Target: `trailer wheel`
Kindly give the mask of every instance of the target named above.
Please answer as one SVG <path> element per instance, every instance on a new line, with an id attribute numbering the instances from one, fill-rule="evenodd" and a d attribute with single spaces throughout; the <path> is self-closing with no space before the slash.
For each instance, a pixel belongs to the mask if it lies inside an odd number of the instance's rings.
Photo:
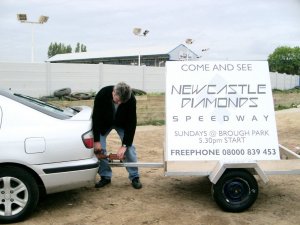
<path id="1" fill-rule="evenodd" d="M 246 170 L 242 169 L 227 169 L 218 181 L 217 183 L 212 185 L 212 194 L 214 199 L 220 208 L 221 208 L 225 211 L 234 212 L 241 212 L 247 209 L 254 203 L 257 198 L 258 194 L 258 186 L 257 182 L 255 178 L 251 173 Z"/>

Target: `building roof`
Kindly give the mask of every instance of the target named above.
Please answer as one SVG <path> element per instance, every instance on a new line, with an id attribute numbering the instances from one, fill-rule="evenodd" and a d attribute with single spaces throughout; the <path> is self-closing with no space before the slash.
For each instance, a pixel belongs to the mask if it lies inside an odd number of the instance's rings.
<path id="1" fill-rule="evenodd" d="M 96 52 L 88 52 L 72 53 L 58 54 L 45 61 L 47 62 L 67 61 L 70 60 L 90 59 L 105 58 L 127 57 L 142 55 L 168 55 L 177 48 L 182 47 L 188 48 L 185 45 L 181 44 L 174 48 L 168 47 L 149 47 L 139 48 L 125 49 L 115 50 Z"/>

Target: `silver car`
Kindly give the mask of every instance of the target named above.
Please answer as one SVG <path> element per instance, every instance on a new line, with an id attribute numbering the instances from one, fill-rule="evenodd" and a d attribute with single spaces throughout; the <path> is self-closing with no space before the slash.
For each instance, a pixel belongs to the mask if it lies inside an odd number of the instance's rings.
<path id="1" fill-rule="evenodd" d="M 0 90 L 0 222 L 14 222 L 22 220 L 34 210 L 41 195 L 68 190 L 90 185 L 94 182 L 98 167 L 98 161 L 93 152 L 93 136 L 91 130 L 91 107 L 80 107 L 61 109 L 31 97 Z"/>

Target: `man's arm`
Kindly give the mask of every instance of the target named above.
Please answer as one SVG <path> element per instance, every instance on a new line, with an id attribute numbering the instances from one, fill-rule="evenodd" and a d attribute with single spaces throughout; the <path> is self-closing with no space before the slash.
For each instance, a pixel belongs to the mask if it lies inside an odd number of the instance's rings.
<path id="1" fill-rule="evenodd" d="M 94 138 L 94 142 L 99 142 L 100 140 L 100 129 L 101 125 L 100 120 L 101 122 L 101 112 L 102 104 L 101 106 L 102 98 L 102 90 L 100 90 L 96 96 L 94 102 L 92 117 L 92 127 Z"/>
<path id="2" fill-rule="evenodd" d="M 134 96 L 129 100 L 128 104 L 129 104 L 126 111 L 127 115 L 126 125 L 124 128 L 124 136 L 123 140 L 122 145 L 131 146 L 133 142 L 134 137 L 137 123 L 136 104 L 136 100 Z"/>

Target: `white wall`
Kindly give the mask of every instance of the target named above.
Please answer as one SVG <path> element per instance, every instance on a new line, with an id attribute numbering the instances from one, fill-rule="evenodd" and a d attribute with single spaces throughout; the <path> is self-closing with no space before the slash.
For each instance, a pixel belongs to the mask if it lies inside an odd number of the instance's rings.
<path id="1" fill-rule="evenodd" d="M 86 92 L 93 91 L 97 92 L 102 87 L 108 85 L 113 85 L 120 81 L 124 81 L 134 88 L 140 89 L 149 93 L 165 91 L 165 68 L 163 67 L 130 66 L 101 64 L 67 64 L 35 63 L 0 63 L 0 89 L 7 89 L 11 88 L 14 92 L 17 92 L 35 97 L 39 97 L 48 95 L 52 95 L 55 90 L 66 88 L 71 88 L 72 92 Z M 300 85 L 299 80 L 299 76 L 295 76 L 275 73 L 270 73 L 272 88 L 283 89 L 289 89 Z"/>
<path id="2" fill-rule="evenodd" d="M 300 86 L 300 77 L 296 75 L 291 75 L 276 73 L 270 72 L 270 76 L 272 88 L 274 89 L 274 88 L 282 90 L 285 90 L 293 88 L 296 86 Z"/>
<path id="3" fill-rule="evenodd" d="M 47 74 L 47 69 L 46 64 L 12 63 L 0 63 L 0 89 L 7 89 L 11 88 L 17 92 L 26 94 L 30 94 L 33 96 L 37 96 L 46 94 Z"/>
<path id="4" fill-rule="evenodd" d="M 49 95 L 53 95 L 54 91 L 63 88 L 71 88 L 72 92 L 86 92 L 93 91 L 97 92 L 102 87 L 108 85 L 113 85 L 121 81 L 124 81 L 134 88 L 141 89 L 147 92 L 164 92 L 165 86 L 165 69 L 162 67 L 130 66 L 99 64 L 74 64 L 29 63 L 0 63 L 0 89 L 11 89 L 16 92 L 28 95 L 35 97 L 39 97 Z"/>

